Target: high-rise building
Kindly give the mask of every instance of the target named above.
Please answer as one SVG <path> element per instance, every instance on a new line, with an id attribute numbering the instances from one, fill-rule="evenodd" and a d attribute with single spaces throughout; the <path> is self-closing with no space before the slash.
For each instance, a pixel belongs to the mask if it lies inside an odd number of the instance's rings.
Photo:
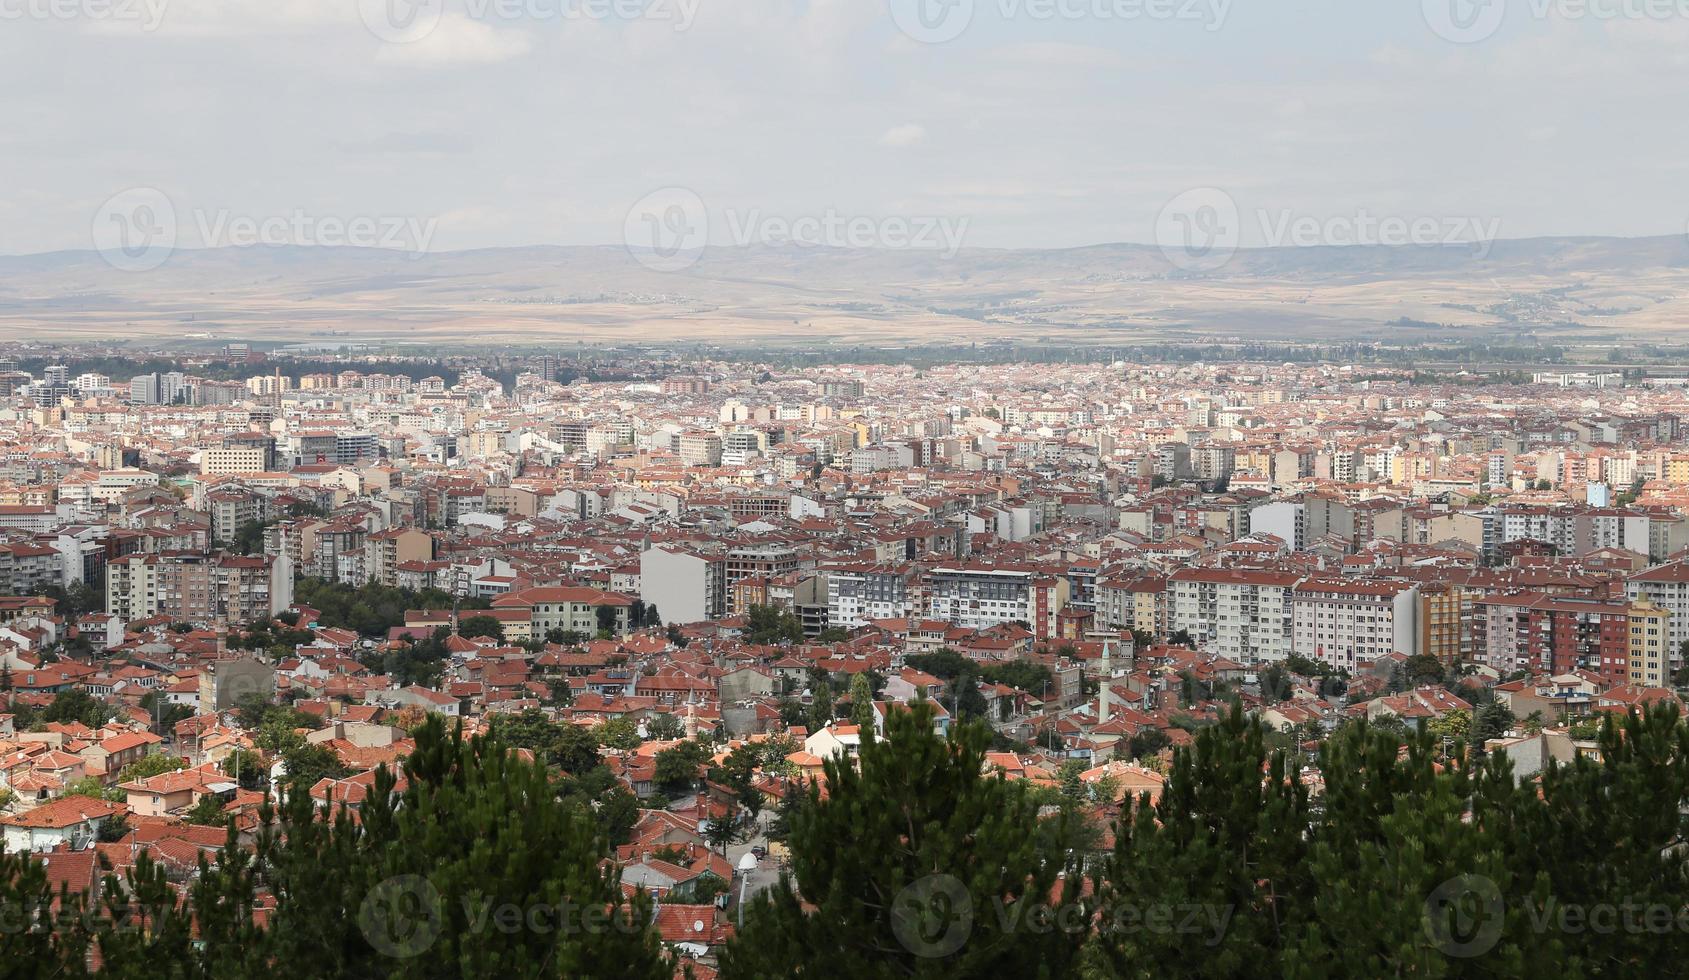
<path id="1" fill-rule="evenodd" d="M 159 376 L 154 373 L 132 378 L 130 382 L 129 395 L 130 404 L 143 405 L 154 405 L 160 402 Z"/>

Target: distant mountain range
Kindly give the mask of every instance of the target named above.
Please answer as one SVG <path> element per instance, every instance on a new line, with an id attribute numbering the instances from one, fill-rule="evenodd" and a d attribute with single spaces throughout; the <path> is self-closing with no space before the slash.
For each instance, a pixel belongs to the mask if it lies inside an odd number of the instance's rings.
<path id="1" fill-rule="evenodd" d="M 341 340 L 428 343 L 687 342 L 900 344 L 1011 339 L 1024 342 L 1125 343 L 1226 338 L 1283 340 L 1504 338 L 1597 342 L 1689 341 L 1689 237 L 1548 238 L 1494 242 L 1482 254 L 1473 246 L 1336 247 L 1241 249 L 1214 272 L 1183 272 L 1155 246 L 1118 244 L 1056 250 L 965 249 L 951 258 L 935 252 L 791 246 L 710 247 L 679 272 L 653 270 L 624 248 L 539 246 L 422 254 L 351 248 L 265 247 L 180 250 L 151 272 L 120 272 L 91 250 L 0 258 L 0 336 L 8 339 L 179 338 L 317 343 Z"/>

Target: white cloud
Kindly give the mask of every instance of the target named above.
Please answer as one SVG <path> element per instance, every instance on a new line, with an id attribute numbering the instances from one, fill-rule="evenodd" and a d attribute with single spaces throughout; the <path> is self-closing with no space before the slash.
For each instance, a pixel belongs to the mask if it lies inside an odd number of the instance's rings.
<path id="1" fill-rule="evenodd" d="M 880 144 L 889 147 L 907 147 L 922 142 L 926 136 L 926 129 L 918 124 L 910 123 L 893 127 L 882 134 L 879 140 Z"/>

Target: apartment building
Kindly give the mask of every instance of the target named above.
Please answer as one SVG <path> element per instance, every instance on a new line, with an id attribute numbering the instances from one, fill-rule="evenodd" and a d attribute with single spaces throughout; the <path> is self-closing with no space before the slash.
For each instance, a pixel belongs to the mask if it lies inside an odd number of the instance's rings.
<path id="1" fill-rule="evenodd" d="M 1391 653 L 1414 653 L 1419 647 L 1419 611 L 1417 590 L 1411 583 L 1324 578 L 1310 578 L 1296 585 L 1291 595 L 1294 653 L 1342 668 L 1352 669 L 1362 662 L 1379 660 Z"/>
<path id="2" fill-rule="evenodd" d="M 972 629 L 980 629 L 1008 622 L 1033 623 L 1034 617 L 1034 572 L 1027 568 L 970 564 L 932 568 L 925 577 L 925 588 L 928 599 L 928 615 Z"/>
<path id="3" fill-rule="evenodd" d="M 732 547 L 726 553 L 723 569 L 725 577 L 724 588 L 730 596 L 736 583 L 748 578 L 772 579 L 798 570 L 800 564 L 798 551 L 790 545 L 776 543 L 759 543 Z M 725 607 L 729 616 L 746 611 L 740 604 L 730 600 Z"/>
<path id="4" fill-rule="evenodd" d="M 1681 658 L 1678 652 L 1684 642 L 1689 641 L 1689 563 L 1678 561 L 1643 570 L 1628 577 L 1625 587 L 1626 597 L 1633 602 L 1645 599 L 1668 613 L 1668 634 L 1670 663 L 1673 671 L 1682 665 Z"/>
<path id="5" fill-rule="evenodd" d="M 127 621 L 163 616 L 175 621 L 213 625 L 235 625 L 274 615 L 292 605 L 292 577 L 285 554 L 250 557 L 212 553 L 134 554 L 107 563 L 107 611 Z"/>
<path id="6" fill-rule="evenodd" d="M 692 431 L 681 433 L 678 438 L 677 451 L 682 463 L 689 466 L 717 466 L 721 464 L 723 449 L 722 438 L 715 433 Z"/>
<path id="7" fill-rule="evenodd" d="M 827 586 L 827 620 L 830 625 L 851 629 L 873 620 L 919 617 L 921 610 L 916 570 L 908 566 L 896 564 L 845 563 L 828 565 L 823 568 Z"/>
<path id="8" fill-rule="evenodd" d="M 232 542 L 242 525 L 252 522 L 262 523 L 269 514 L 269 499 L 255 492 L 241 487 L 229 487 L 210 491 L 205 494 L 204 508 L 211 515 L 211 537 L 215 542 Z"/>
<path id="9" fill-rule="evenodd" d="M 655 604 L 664 622 L 670 624 L 686 624 L 719 618 L 725 614 L 726 596 L 725 560 L 723 556 L 679 547 L 663 546 L 645 550 L 640 557 L 640 597 L 649 605 Z"/>
<path id="10" fill-rule="evenodd" d="M 370 579 L 384 585 L 395 586 L 399 584 L 400 567 L 409 563 L 430 563 L 434 556 L 434 541 L 431 535 L 417 528 L 398 527 L 370 533 L 364 537 L 364 569 Z"/>
<path id="11" fill-rule="evenodd" d="M 1167 580 L 1170 631 L 1186 630 L 1200 647 L 1244 663 L 1263 663 L 1284 660 L 1293 650 L 1294 624 L 1291 595 L 1300 577 L 1292 573 L 1239 569 L 1189 568 L 1174 572 Z"/>
<path id="12" fill-rule="evenodd" d="M 1644 599 L 1629 604 L 1629 631 L 1628 682 L 1633 685 L 1653 687 L 1667 687 L 1671 682 L 1672 649 L 1669 639 L 1670 613 Z"/>
<path id="13" fill-rule="evenodd" d="M 67 581 L 65 556 L 53 547 L 23 542 L 0 543 L 0 592 L 14 594 L 27 594 L 49 586 L 64 585 Z"/>
<path id="14" fill-rule="evenodd" d="M 1627 602 L 1535 593 L 1524 593 L 1508 596 L 1494 596 L 1477 600 L 1474 627 L 1477 657 L 1502 674 L 1527 669 L 1562 675 L 1578 669 L 1598 674 L 1617 684 L 1628 682 L 1631 641 L 1631 611 Z"/>

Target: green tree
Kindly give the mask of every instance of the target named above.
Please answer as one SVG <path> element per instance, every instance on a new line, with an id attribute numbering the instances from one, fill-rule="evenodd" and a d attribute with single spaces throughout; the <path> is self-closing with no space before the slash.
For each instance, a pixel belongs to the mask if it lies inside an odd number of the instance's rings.
<path id="1" fill-rule="evenodd" d="M 1284 913 L 1277 896 L 1298 894 L 1304 887 L 1305 830 L 1310 820 L 1308 795 L 1282 753 L 1267 754 L 1264 728 L 1235 706 L 1218 724 L 1202 728 L 1191 748 L 1178 750 L 1158 803 L 1143 797 L 1117 827 L 1115 849 L 1096 879 L 1101 922 L 1130 923 L 1129 912 L 1147 910 L 1185 910 L 1182 929 L 1127 928 L 1104 929 L 1086 957 L 1095 977 L 1171 976 L 1176 977 L 1261 975 L 1281 942 Z M 1199 943 L 1203 950 L 1201 957 L 1187 955 Z"/>
<path id="2" fill-rule="evenodd" d="M 654 781 L 662 789 L 669 792 L 676 792 L 691 788 L 697 781 L 700 771 L 711 755 L 704 746 L 694 740 L 686 740 L 659 752 L 655 755 Z"/>
<path id="3" fill-rule="evenodd" d="M 1500 701 L 1491 700 L 1477 709 L 1472 724 L 1472 740 L 1475 746 L 1481 748 L 1488 740 L 1503 737 L 1513 726 L 1516 720 L 1512 711 Z"/>
<path id="4" fill-rule="evenodd" d="M 669 980 L 676 970 L 650 926 L 652 909 L 642 895 L 626 902 L 613 874 L 604 873 L 610 843 L 580 800 L 558 801 L 543 766 L 523 761 L 497 740 L 465 740 L 431 717 L 416 732 L 416 748 L 404 764 L 405 788 L 383 767 L 356 817 L 346 809 L 326 814 L 301 795 L 261 810 L 255 849 L 241 847 L 232 827 L 224 850 L 179 886 L 142 850 L 121 877 L 102 864 L 101 898 L 54 886 L 34 856 L 0 851 L 0 905 L 11 918 L 0 934 L 0 963 L 27 964 L 19 975 L 92 978 L 90 952 L 98 950 L 99 978 L 259 979 L 285 964 L 288 975 L 328 978 L 482 976 L 625 976 L 635 980 Z"/>
<path id="5" fill-rule="evenodd" d="M 80 796 L 112 802 L 122 802 L 128 797 L 125 792 L 114 787 L 107 787 L 95 777 L 85 776 L 66 785 L 62 795 L 66 797 L 75 797 Z"/>
<path id="6" fill-rule="evenodd" d="M 1418 654 L 1408 658 L 1403 665 L 1403 671 L 1409 687 L 1427 684 L 1440 684 L 1446 680 L 1445 667 L 1437 658 L 1428 654 Z"/>
<path id="7" fill-rule="evenodd" d="M 484 638 L 491 638 L 501 643 L 505 640 L 503 625 L 494 617 L 485 615 L 477 615 L 461 619 L 459 623 L 459 634 L 469 639 Z"/>
<path id="8" fill-rule="evenodd" d="M 1131 737 L 1128 743 L 1128 755 L 1135 760 L 1139 760 L 1156 755 L 1169 745 L 1171 740 L 1162 728 L 1146 728 Z"/>
<path id="9" fill-rule="evenodd" d="M 221 770 L 235 780 L 239 788 L 255 791 L 263 790 L 268 784 L 268 767 L 261 755 L 244 749 L 236 748 L 227 755 L 220 764 Z"/>
<path id="10" fill-rule="evenodd" d="M 949 740 L 933 734 L 931 707 L 918 705 L 890 716 L 886 738 L 862 746 L 859 767 L 846 759 L 825 763 L 826 792 L 812 785 L 789 815 L 793 873 L 760 895 L 747 911 L 744 928 L 720 956 L 723 978 L 786 976 L 913 977 L 1055 977 L 1069 975 L 1084 929 L 1037 928 L 1026 915 L 1049 904 L 1056 922 L 1080 897 L 1077 869 L 1039 859 L 1036 804 L 1021 784 L 981 774 L 989 735 L 981 725 L 958 725 Z"/>
<path id="11" fill-rule="evenodd" d="M 853 676 L 850 683 L 851 715 L 853 723 L 859 726 L 862 739 L 873 738 L 874 720 L 873 696 L 870 681 L 866 671 Z"/>
<path id="12" fill-rule="evenodd" d="M 546 681 L 549 694 L 547 702 L 551 707 L 567 707 L 573 704 L 574 699 L 572 689 L 567 677 L 559 677 Z"/>
<path id="13" fill-rule="evenodd" d="M 122 783 L 134 781 L 185 768 L 187 764 L 187 759 L 162 753 L 154 753 L 146 755 L 122 768 L 117 775 L 117 782 Z"/>
<path id="14" fill-rule="evenodd" d="M 186 821 L 191 824 L 218 827 L 223 827 L 229 825 L 229 816 L 224 809 L 224 802 L 214 794 L 204 793 L 185 814 Z"/>
<path id="15" fill-rule="evenodd" d="M 1434 739 L 1451 743 L 1458 742 L 1464 743 L 1472 732 L 1472 715 L 1468 710 L 1460 708 L 1450 710 L 1426 723 L 1425 728 Z"/>
<path id="16" fill-rule="evenodd" d="M 654 740 L 668 741 L 684 737 L 685 733 L 683 724 L 677 716 L 670 712 L 660 712 L 653 715 L 646 723 L 646 730 L 648 737 Z"/>
<path id="17" fill-rule="evenodd" d="M 595 733 L 600 744 L 606 748 L 628 750 L 637 748 L 643 741 L 634 722 L 630 719 L 623 717 L 607 721 L 597 726 Z"/>
<path id="18" fill-rule="evenodd" d="M 791 612 L 776 607 L 763 605 L 751 605 L 747 613 L 747 622 L 742 635 L 746 642 L 755 644 L 800 643 L 805 639 L 801 623 Z"/>
<path id="19" fill-rule="evenodd" d="M 340 779 L 352 774 L 334 752 L 322 746 L 302 742 L 283 751 L 281 757 L 285 767 L 284 785 L 288 796 L 308 797 L 310 789 L 324 778 Z"/>
<path id="20" fill-rule="evenodd" d="M 395 794 L 393 777 L 382 770 L 355 823 L 344 810 L 328 823 L 289 802 L 279 832 L 261 835 L 259 853 L 270 869 L 279 901 L 264 952 L 299 976 L 621 976 L 668 980 L 673 970 L 649 927 L 645 900 L 625 903 L 614 878 L 600 869 L 609 844 L 584 807 L 558 804 L 543 765 L 524 762 L 499 741 L 447 735 L 439 718 L 429 718 L 416 733 L 417 748 L 404 763 L 405 790 Z M 522 926 L 511 930 L 496 925 L 506 907 L 516 910 Z M 535 908 L 546 910 L 548 928 L 526 927 Z"/>
<path id="21" fill-rule="evenodd" d="M 79 688 L 68 688 L 55 695 L 54 700 L 41 712 L 40 721 L 46 723 L 80 723 L 96 729 L 110 721 L 114 714 L 112 707 Z"/>
<path id="22" fill-rule="evenodd" d="M 747 827 L 737 819 L 736 815 L 729 815 L 724 817 L 711 819 L 704 828 L 702 835 L 708 846 L 719 850 L 725 858 L 730 846 L 744 841 L 748 835 Z"/>

